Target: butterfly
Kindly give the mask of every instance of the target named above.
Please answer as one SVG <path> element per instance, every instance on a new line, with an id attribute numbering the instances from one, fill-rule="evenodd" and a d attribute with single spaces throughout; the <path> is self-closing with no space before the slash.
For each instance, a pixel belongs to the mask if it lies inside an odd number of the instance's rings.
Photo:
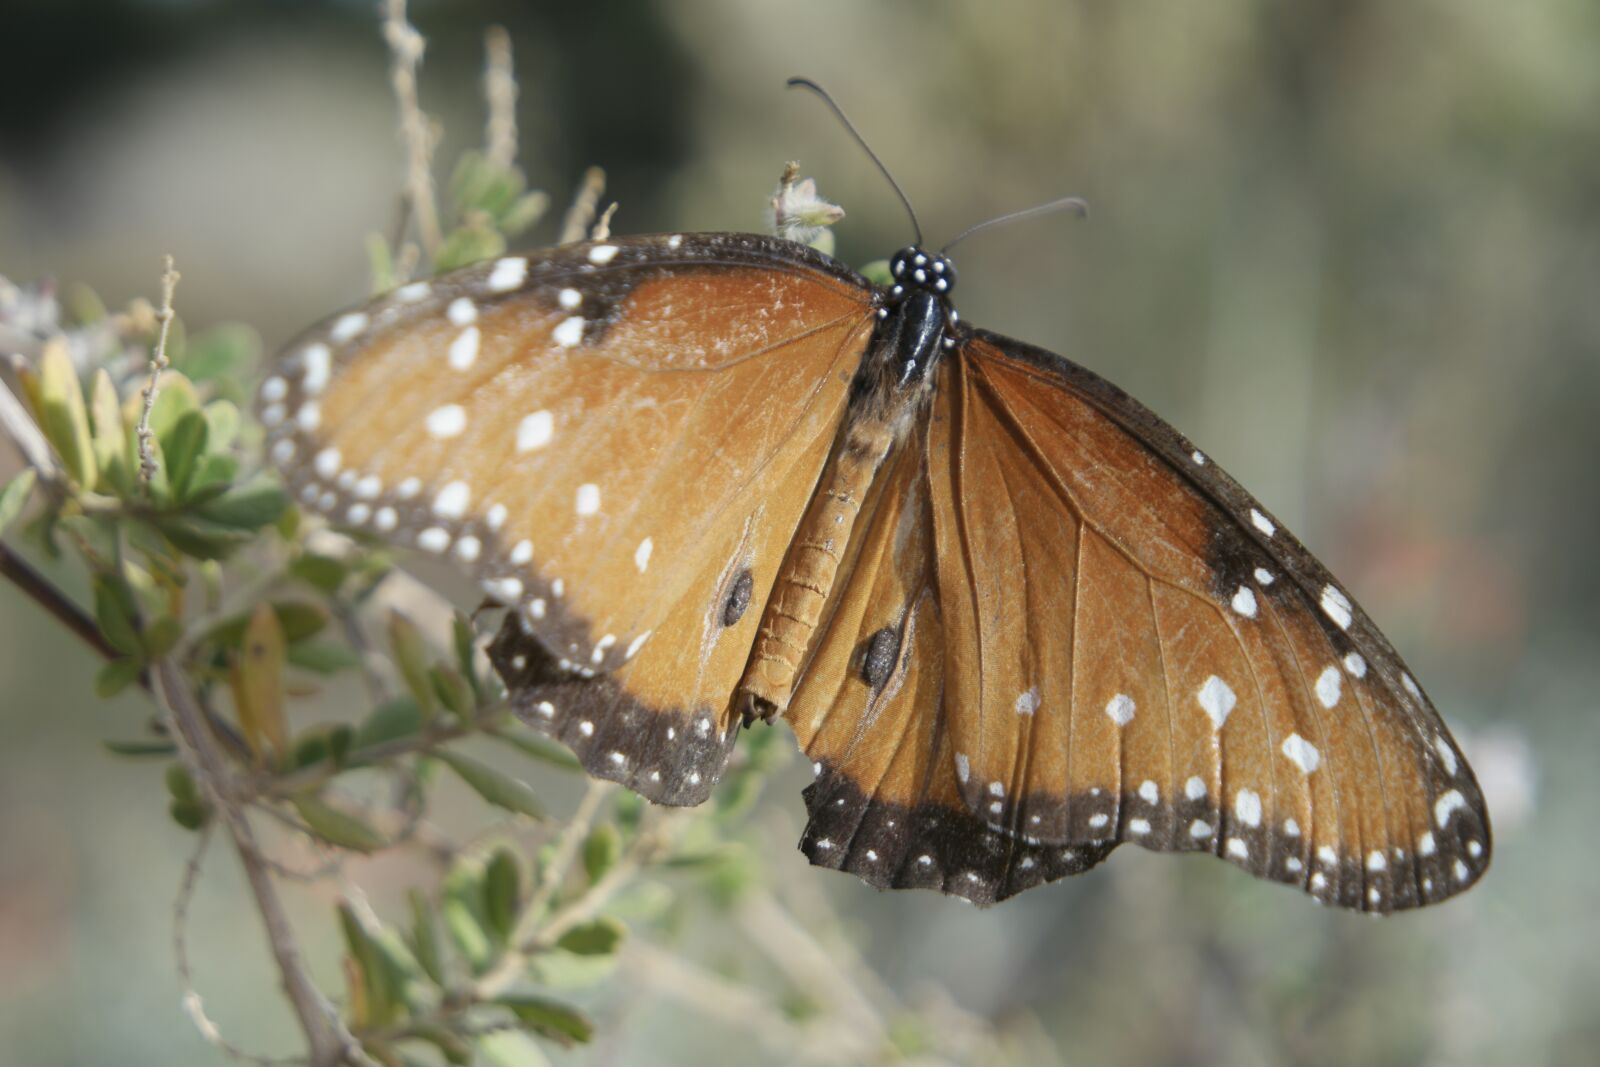
<path id="1" fill-rule="evenodd" d="M 459 562 L 508 612 L 488 651 L 518 717 L 573 749 L 587 771 L 666 805 L 697 805 L 710 795 L 744 723 L 784 719 L 813 764 L 803 854 L 879 887 L 928 887 L 984 904 L 1093 867 L 1124 841 L 1160 851 L 1208 853 L 1337 906 L 1382 913 L 1438 902 L 1474 884 L 1489 863 L 1490 831 L 1482 793 L 1448 729 L 1388 641 L 1335 578 L 1263 507 L 1186 438 L 1120 389 L 1066 358 L 963 322 L 952 303 L 957 271 L 948 256 L 913 245 L 894 254 L 885 286 L 804 245 L 751 233 L 679 233 L 589 241 L 496 260 L 409 285 L 319 324 L 288 346 L 258 391 L 269 456 L 302 502 L 334 523 Z"/>

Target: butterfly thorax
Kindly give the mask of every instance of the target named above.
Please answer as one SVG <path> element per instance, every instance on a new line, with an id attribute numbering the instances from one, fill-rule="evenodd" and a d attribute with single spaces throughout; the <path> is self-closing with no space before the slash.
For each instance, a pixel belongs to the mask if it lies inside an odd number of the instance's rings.
<path id="1" fill-rule="evenodd" d="M 947 297 L 955 282 L 954 266 L 943 256 L 912 247 L 900 250 L 890 262 L 894 282 L 883 294 L 873 337 L 856 376 L 847 413 L 808 509 L 786 556 L 769 600 L 734 706 L 746 720 L 772 718 L 786 710 L 791 694 L 809 659 L 861 507 L 885 459 L 903 438 L 933 394 L 935 368 L 945 350 L 954 347 L 956 315 Z"/>

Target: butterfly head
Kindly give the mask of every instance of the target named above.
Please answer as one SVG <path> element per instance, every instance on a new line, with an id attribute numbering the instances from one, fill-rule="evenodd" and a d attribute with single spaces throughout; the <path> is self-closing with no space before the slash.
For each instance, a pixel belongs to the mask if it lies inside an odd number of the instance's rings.
<path id="1" fill-rule="evenodd" d="M 920 290 L 947 297 L 955 286 L 957 276 L 954 264 L 942 253 L 929 253 L 916 246 L 908 246 L 895 254 L 890 263 L 890 270 L 894 281 L 890 291 L 890 299 L 897 302 L 909 293 Z"/>

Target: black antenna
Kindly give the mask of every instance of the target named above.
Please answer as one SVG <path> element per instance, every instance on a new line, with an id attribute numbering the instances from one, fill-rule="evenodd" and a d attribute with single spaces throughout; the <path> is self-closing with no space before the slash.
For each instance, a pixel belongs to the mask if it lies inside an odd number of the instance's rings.
<path id="1" fill-rule="evenodd" d="M 915 242 L 919 247 L 923 241 L 922 232 L 915 212 L 908 198 L 885 165 L 874 152 L 854 125 L 828 93 L 813 81 L 800 77 L 791 77 L 786 83 L 787 87 L 793 88 L 797 87 L 809 90 L 818 96 L 832 111 L 885 177 L 905 206 L 915 233 Z"/>
<path id="2" fill-rule="evenodd" d="M 1022 219 L 1069 209 L 1078 219 L 1087 218 L 1089 211 L 1087 202 L 1080 198 L 1069 196 L 1050 202 L 1007 214 L 981 222 L 969 227 L 947 243 L 940 251 L 944 253 L 961 241 L 978 232 L 988 228 Z"/>

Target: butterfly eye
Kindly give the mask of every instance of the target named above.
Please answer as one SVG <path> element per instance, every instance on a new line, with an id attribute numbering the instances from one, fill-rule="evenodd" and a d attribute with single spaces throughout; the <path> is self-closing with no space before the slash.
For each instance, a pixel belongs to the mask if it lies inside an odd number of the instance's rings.
<path id="1" fill-rule="evenodd" d="M 738 623 L 748 609 L 753 591 L 753 577 L 750 569 L 744 568 L 735 578 L 725 599 L 721 616 L 724 627 L 731 627 Z"/>
<path id="2" fill-rule="evenodd" d="M 891 676 L 899 660 L 900 636 L 898 628 L 887 626 L 875 632 L 867 642 L 861 668 L 862 679 L 874 690 L 881 689 Z"/>

